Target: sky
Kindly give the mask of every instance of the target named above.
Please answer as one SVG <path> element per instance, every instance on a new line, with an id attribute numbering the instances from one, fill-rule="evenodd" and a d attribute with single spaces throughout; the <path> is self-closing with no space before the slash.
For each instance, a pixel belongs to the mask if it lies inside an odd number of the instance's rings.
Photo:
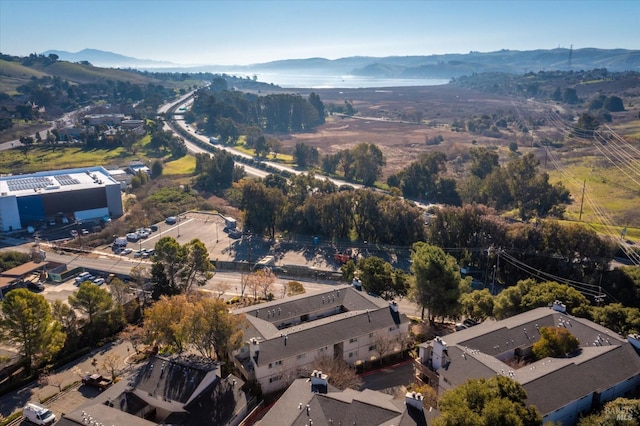
<path id="1" fill-rule="evenodd" d="M 86 48 L 103 50 L 137 58 L 159 60 L 188 65 L 246 65 L 276 60 L 320 57 L 331 59 L 352 56 L 397 56 L 498 51 L 502 49 L 517 50 L 551 49 L 559 47 L 579 49 L 584 47 L 640 49 L 640 0 L 578 1 L 563 0 L 547 1 L 512 0 L 508 1 L 457 0 L 447 1 L 339 1 L 305 0 L 272 1 L 264 0 L 241 1 L 205 0 L 0 0 L 0 53 L 21 56 L 52 50 L 76 52 Z"/>

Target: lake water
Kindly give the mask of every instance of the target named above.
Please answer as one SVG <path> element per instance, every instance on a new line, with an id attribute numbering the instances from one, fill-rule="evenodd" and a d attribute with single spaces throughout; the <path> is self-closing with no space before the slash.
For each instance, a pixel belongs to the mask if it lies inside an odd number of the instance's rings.
<path id="1" fill-rule="evenodd" d="M 327 88 L 365 88 L 388 87 L 425 86 L 443 85 L 448 83 L 449 79 L 407 79 L 373 78 L 360 76 L 348 75 L 337 76 L 313 74 L 295 74 L 273 73 L 250 73 L 242 76 L 257 76 L 258 81 L 268 83 L 272 83 L 284 88 L 312 88 L 316 89 Z M 228 73 L 234 75 L 241 75 L 237 73 Z"/>

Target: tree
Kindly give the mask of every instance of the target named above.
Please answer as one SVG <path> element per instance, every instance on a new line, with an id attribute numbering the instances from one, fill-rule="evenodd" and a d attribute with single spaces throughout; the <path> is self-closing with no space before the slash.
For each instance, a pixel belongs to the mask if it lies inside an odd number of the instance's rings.
<path id="1" fill-rule="evenodd" d="M 569 332 L 566 328 L 560 327 L 543 327 L 545 326 L 539 328 L 540 338 L 533 346 L 532 350 L 537 359 L 541 359 L 547 357 L 565 357 L 574 352 L 579 348 L 579 340 Z"/>
<path id="2" fill-rule="evenodd" d="M 286 295 L 288 296 L 292 296 L 306 293 L 306 291 L 304 287 L 300 282 L 296 281 L 291 281 L 286 284 Z"/>
<path id="3" fill-rule="evenodd" d="M 241 206 L 245 213 L 245 223 L 246 227 L 256 233 L 261 233 L 266 231 L 270 238 L 275 238 L 276 225 L 281 216 L 282 210 L 285 200 L 283 192 L 278 188 L 265 187 L 265 183 L 251 180 L 246 182 L 242 186 L 242 197 Z"/>
<path id="4" fill-rule="evenodd" d="M 23 136 L 19 138 L 19 140 L 22 145 L 22 149 L 25 156 L 27 155 L 29 150 L 30 150 L 34 143 L 34 138 L 30 136 Z"/>
<path id="5" fill-rule="evenodd" d="M 348 388 L 358 390 L 362 387 L 362 380 L 357 373 L 355 368 L 351 366 L 342 359 L 323 354 L 318 356 L 314 361 L 313 365 L 313 369 L 320 371 L 324 374 L 327 374 L 329 383 L 340 390 L 344 390 Z"/>
<path id="6" fill-rule="evenodd" d="M 144 329 L 138 325 L 132 324 L 128 324 L 123 330 L 120 334 L 120 338 L 130 342 L 136 354 L 139 352 L 139 347 L 144 341 L 145 336 Z"/>
<path id="7" fill-rule="evenodd" d="M 482 321 L 493 315 L 493 297 L 488 289 L 476 290 L 470 293 L 466 293 L 461 296 L 462 313 L 474 321 Z"/>
<path id="8" fill-rule="evenodd" d="M 111 322 L 111 314 L 113 310 L 113 300 L 110 293 L 106 290 L 90 282 L 85 282 L 80 285 L 78 290 L 68 297 L 69 305 L 88 316 L 87 327 L 84 334 L 93 338 L 97 338 L 101 336 L 109 333 L 110 326 L 118 327 L 124 323 L 124 317 L 115 318 L 115 323 Z"/>
<path id="9" fill-rule="evenodd" d="M 117 376 L 116 372 L 118 371 L 121 361 L 121 356 L 113 352 L 111 352 L 104 356 L 102 367 L 106 370 L 111 374 L 111 381 L 115 381 Z"/>
<path id="10" fill-rule="evenodd" d="M 607 426 L 632 425 L 637 426 L 640 418 L 640 400 L 636 399 L 630 399 L 621 397 L 611 401 L 607 402 L 598 413 L 594 413 L 580 419 L 578 426 Z"/>
<path id="11" fill-rule="evenodd" d="M 541 424 L 542 419 L 536 407 L 525 405 L 527 395 L 522 385 L 507 377 L 501 376 L 496 376 L 488 379 L 472 379 L 463 384 L 445 392 L 439 403 L 440 416 L 433 420 L 434 426 L 456 426 L 499 425 L 532 426 Z"/>
<path id="12" fill-rule="evenodd" d="M 187 250 L 182 246 L 172 237 L 166 236 L 159 239 L 155 246 L 155 256 L 154 265 L 161 265 L 163 270 L 166 275 L 168 287 L 179 292 L 180 290 L 180 272 L 185 265 L 187 260 Z"/>
<path id="13" fill-rule="evenodd" d="M 264 300 L 270 300 L 273 296 L 272 292 L 274 284 L 276 281 L 276 277 L 274 273 L 268 268 L 256 271 L 254 275 L 255 277 L 257 287 L 260 291 Z"/>
<path id="14" fill-rule="evenodd" d="M 189 342 L 189 335 L 191 327 L 189 316 L 193 311 L 193 305 L 190 303 L 185 295 L 176 295 L 171 297 L 161 296 L 158 301 L 146 310 L 144 326 L 145 332 L 149 337 L 153 343 L 170 346 L 180 353 L 185 350 Z"/>
<path id="15" fill-rule="evenodd" d="M 317 148 L 308 145 L 303 142 L 298 142 L 295 146 L 293 154 L 294 159 L 298 166 L 298 167 L 303 169 L 310 166 L 314 165 L 318 163 L 318 152 Z"/>
<path id="16" fill-rule="evenodd" d="M 215 297 L 219 300 L 223 300 L 224 295 L 229 291 L 231 287 L 231 283 L 227 281 L 216 281 L 213 285 L 213 291 L 215 295 Z"/>
<path id="17" fill-rule="evenodd" d="M 49 360 L 62 349 L 66 335 L 62 332 L 60 323 L 55 320 L 51 313 L 49 304 L 43 296 L 22 288 L 12 290 L 6 295 L 2 303 L 2 317 L 0 321 L 0 337 L 19 346 L 26 361 L 27 374 L 30 374 L 32 366 L 36 360 Z"/>
<path id="18" fill-rule="evenodd" d="M 116 277 L 109 282 L 112 297 L 115 302 L 120 305 L 124 305 L 127 301 L 127 294 L 130 287 L 120 279 Z"/>
<path id="19" fill-rule="evenodd" d="M 212 271 L 214 268 L 210 260 L 208 252 L 205 245 L 198 239 L 194 239 L 185 245 L 186 255 L 184 267 L 180 274 L 181 282 L 180 287 L 183 292 L 188 293 L 194 284 L 201 286 L 205 284 L 209 279 L 213 277 Z"/>
<path id="20" fill-rule="evenodd" d="M 323 124 L 325 121 L 325 107 L 319 96 L 315 92 L 311 92 L 308 99 L 309 103 L 315 108 L 318 113 L 318 124 Z"/>
<path id="21" fill-rule="evenodd" d="M 460 308 L 459 300 L 461 292 L 461 278 L 459 268 L 455 260 L 452 256 L 445 254 L 443 250 L 438 247 L 419 242 L 414 244 L 411 256 L 412 264 L 411 269 L 415 277 L 415 286 L 413 290 L 413 299 L 422 307 L 424 316 L 424 309 L 429 309 L 429 322 L 434 322 L 435 317 L 457 316 Z"/>
<path id="22" fill-rule="evenodd" d="M 129 275 L 131 279 L 130 283 L 132 282 L 137 288 L 143 297 L 142 305 L 146 306 L 148 302 L 147 299 L 147 293 L 145 290 L 145 284 L 150 280 L 150 276 L 149 271 L 146 266 L 138 265 L 131 268 Z"/>
<path id="23" fill-rule="evenodd" d="M 152 163 L 151 170 L 151 177 L 154 178 L 158 178 L 158 177 L 162 176 L 163 170 L 163 164 L 161 160 L 157 159 Z"/>
<path id="24" fill-rule="evenodd" d="M 61 324 L 62 330 L 66 334 L 65 348 L 72 350 L 75 350 L 79 341 L 80 335 L 79 322 L 75 310 L 71 308 L 68 304 L 61 300 L 54 300 L 51 304 L 51 312 L 54 319 Z"/>
<path id="25" fill-rule="evenodd" d="M 599 121 L 593 116 L 587 113 L 584 113 L 579 116 L 574 132 L 579 136 L 584 137 L 592 137 L 594 132 L 600 125 Z"/>
<path id="26" fill-rule="evenodd" d="M 471 173 L 481 179 L 483 179 L 493 171 L 493 169 L 499 166 L 499 156 L 497 152 L 488 150 L 486 147 L 474 147 L 469 150 L 469 154 L 471 159 Z"/>
<path id="27" fill-rule="evenodd" d="M 617 96 L 610 96 L 612 97 L 608 97 L 604 100 L 603 107 L 603 108 L 610 112 L 620 112 L 625 110 L 623 102 L 621 98 Z"/>
<path id="28" fill-rule="evenodd" d="M 590 311 L 593 321 L 614 331 L 625 336 L 632 333 L 640 333 L 640 309 L 633 307 L 626 307 L 619 303 L 613 303 L 600 307 L 591 307 Z"/>
<path id="29" fill-rule="evenodd" d="M 235 315 L 229 312 L 227 305 L 224 301 L 203 297 L 194 303 L 190 318 L 190 331 L 189 340 L 203 356 L 213 358 L 214 353 L 217 360 L 224 362 L 228 360 L 229 354 L 242 346 L 244 330 L 246 327 L 246 321 L 243 315 Z"/>
<path id="30" fill-rule="evenodd" d="M 354 177 L 361 180 L 364 186 L 372 186 L 375 182 L 382 174 L 382 167 L 387 163 L 381 150 L 374 144 L 361 143 L 352 150 L 352 156 L 355 160 L 353 165 L 354 173 Z"/>
<path id="31" fill-rule="evenodd" d="M 386 300 L 391 300 L 397 297 L 404 297 L 407 293 L 407 283 L 403 276 L 397 274 L 389 263 L 378 257 L 373 256 L 364 258 L 357 262 L 358 275 L 364 288 L 367 292 L 375 294 Z"/>

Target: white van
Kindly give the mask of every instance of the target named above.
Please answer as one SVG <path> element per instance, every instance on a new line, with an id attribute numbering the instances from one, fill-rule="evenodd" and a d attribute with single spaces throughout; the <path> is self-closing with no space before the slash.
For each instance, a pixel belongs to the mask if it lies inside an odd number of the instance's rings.
<path id="1" fill-rule="evenodd" d="M 37 425 L 48 425 L 53 424 L 56 420 L 56 416 L 47 408 L 37 404 L 33 403 L 29 403 L 23 407 L 23 416 L 29 421 Z"/>
<path id="2" fill-rule="evenodd" d="M 91 275 L 90 273 L 85 271 L 77 275 L 75 279 L 76 283 L 79 284 L 85 281 L 90 280 L 92 280 L 88 278 L 92 276 Z"/>

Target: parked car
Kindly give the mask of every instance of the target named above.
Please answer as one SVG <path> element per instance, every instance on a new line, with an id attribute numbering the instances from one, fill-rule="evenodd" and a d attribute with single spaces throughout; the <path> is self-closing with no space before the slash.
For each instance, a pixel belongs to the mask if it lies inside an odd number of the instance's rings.
<path id="1" fill-rule="evenodd" d="M 122 250 L 121 250 L 120 254 L 123 255 L 127 255 L 131 253 L 132 253 L 133 250 L 130 248 L 126 248 Z"/>
<path id="2" fill-rule="evenodd" d="M 37 425 L 48 425 L 53 424 L 56 420 L 56 416 L 50 410 L 45 407 L 38 404 L 32 403 L 27 403 L 23 408 L 23 416 L 30 422 Z"/>
<path id="3" fill-rule="evenodd" d="M 44 289 L 44 285 L 42 282 L 36 281 L 29 281 L 27 285 L 28 288 L 34 291 L 43 291 Z"/>
<path id="4" fill-rule="evenodd" d="M 134 257 L 137 258 L 138 258 L 142 257 L 144 252 L 141 250 L 136 250 L 134 253 Z"/>
<path id="5" fill-rule="evenodd" d="M 71 230 L 70 233 L 73 238 L 74 238 L 78 237 L 78 232 L 75 230 Z"/>
<path id="6" fill-rule="evenodd" d="M 101 277 L 97 278 L 96 277 L 93 281 L 93 283 L 99 286 L 105 283 L 105 279 Z"/>
<path id="7" fill-rule="evenodd" d="M 139 236 L 137 233 L 130 233 L 126 234 L 126 239 L 129 241 L 133 242 L 137 242 L 138 241 L 140 237 Z"/>
<path id="8" fill-rule="evenodd" d="M 100 390 L 104 390 L 111 386 L 112 382 L 111 380 L 106 378 L 99 374 L 88 374 L 82 377 L 82 384 L 99 388 Z"/>
<path id="9" fill-rule="evenodd" d="M 230 229 L 228 232 L 230 238 L 237 239 L 241 238 L 242 237 L 242 233 L 240 230 L 236 229 Z"/>
<path id="10" fill-rule="evenodd" d="M 159 229 L 157 225 L 151 225 L 150 228 L 151 231 L 154 232 L 158 231 L 158 229 Z"/>
<path id="11" fill-rule="evenodd" d="M 82 229 L 81 232 L 82 235 L 88 235 L 89 233 L 90 232 L 86 229 Z"/>
<path id="12" fill-rule="evenodd" d="M 469 318 L 468 318 L 464 320 L 463 323 L 466 327 L 470 327 L 474 326 L 478 324 L 479 323 Z"/>
<path id="13" fill-rule="evenodd" d="M 170 216 L 165 219 L 165 223 L 169 224 L 170 225 L 176 224 L 178 219 L 177 218 L 176 216 Z"/>

